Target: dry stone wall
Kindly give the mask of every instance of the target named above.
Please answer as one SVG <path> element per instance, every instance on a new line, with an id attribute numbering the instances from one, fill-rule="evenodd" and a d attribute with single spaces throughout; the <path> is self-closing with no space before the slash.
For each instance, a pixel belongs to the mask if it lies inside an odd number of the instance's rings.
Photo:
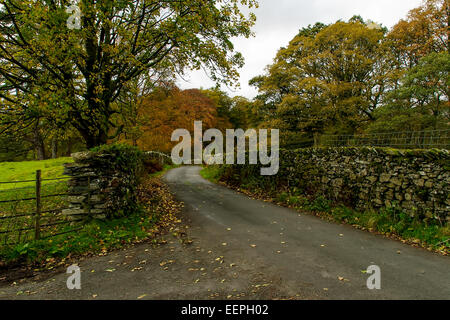
<path id="1" fill-rule="evenodd" d="M 126 215 L 137 209 L 136 190 L 142 170 L 142 161 L 140 152 L 130 148 L 117 146 L 117 148 L 111 147 L 111 152 L 83 152 L 72 154 L 73 163 L 65 164 L 64 174 L 72 176 L 68 183 L 69 187 L 68 196 L 69 208 L 63 211 L 63 214 L 71 216 L 101 219 L 118 217 Z"/>
<path id="2" fill-rule="evenodd" d="M 360 210 L 373 209 L 396 206 L 409 214 L 423 218 L 435 218 L 446 224 L 450 221 L 450 156 L 448 150 L 397 150 L 385 148 L 313 148 L 296 150 L 280 150 L 280 171 L 276 177 L 262 177 L 258 175 L 259 169 L 249 165 L 241 166 L 227 166 L 224 170 L 225 180 L 230 180 L 237 184 L 248 180 L 258 181 L 261 187 L 267 189 L 296 189 L 315 197 L 322 195 L 336 203 L 342 203 Z"/>

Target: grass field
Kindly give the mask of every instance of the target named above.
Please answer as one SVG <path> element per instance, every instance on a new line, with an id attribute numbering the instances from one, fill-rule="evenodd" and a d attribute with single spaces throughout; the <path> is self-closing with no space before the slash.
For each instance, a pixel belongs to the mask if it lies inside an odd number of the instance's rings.
<path id="1" fill-rule="evenodd" d="M 53 179 L 63 177 L 63 163 L 73 162 L 71 158 L 61 158 L 52 160 L 38 161 L 10 162 L 0 163 L 0 244 L 22 242 L 30 241 L 34 235 L 34 231 L 26 229 L 32 229 L 35 223 L 34 213 L 36 209 L 36 200 L 29 198 L 34 198 L 36 194 L 35 181 L 27 182 L 14 182 L 19 181 L 35 180 L 36 176 L 36 170 L 42 170 L 42 179 Z M 43 197 L 41 203 L 43 212 L 47 211 L 60 209 L 66 206 L 65 196 L 45 197 L 49 195 L 54 195 L 65 194 L 67 190 L 67 180 L 46 181 L 42 181 L 41 194 Z M 53 224 L 60 221 L 63 217 L 52 212 L 41 214 L 41 224 Z M 61 226 L 57 225 L 47 228 L 44 233 L 48 234 L 59 231 Z"/>
<path id="2" fill-rule="evenodd" d="M 34 180 L 36 176 L 36 170 L 42 170 L 42 179 L 50 179 L 63 177 L 63 164 L 73 162 L 72 158 L 59 158 L 55 159 L 40 161 L 8 162 L 0 162 L 0 190 L 12 189 L 19 187 L 34 186 L 34 182 L 16 184 L 12 183 L 2 184 L 2 182 Z"/>

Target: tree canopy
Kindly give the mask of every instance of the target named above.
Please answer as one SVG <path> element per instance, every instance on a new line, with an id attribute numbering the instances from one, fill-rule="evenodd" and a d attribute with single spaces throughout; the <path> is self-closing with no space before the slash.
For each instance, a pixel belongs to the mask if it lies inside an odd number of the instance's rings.
<path id="1" fill-rule="evenodd" d="M 91 147 L 105 143 L 120 132 L 114 131 L 118 126 L 112 120 L 113 115 L 119 112 L 114 103 L 128 83 L 142 74 L 161 70 L 181 73 L 187 68 L 208 70 L 210 77 L 216 81 L 229 84 L 235 81 L 238 75 L 237 69 L 243 65 L 242 55 L 236 52 L 230 39 L 239 36 L 249 37 L 256 17 L 252 14 L 247 17 L 242 14 L 240 6 L 254 7 L 258 4 L 253 0 L 165 0 L 101 1 L 81 0 L 79 4 L 81 15 L 80 29 L 68 29 L 67 22 L 69 15 L 66 11 L 67 1 L 25 0 L 2 0 L 0 12 L 0 96 L 3 106 L 2 113 L 16 121 L 7 121 L 9 126 L 34 120 L 38 117 L 45 118 L 56 127 L 73 126 L 83 138 L 87 146 Z"/>
<path id="2" fill-rule="evenodd" d="M 406 20 L 401 20 L 391 30 L 356 15 L 347 22 L 341 21 L 328 25 L 317 23 L 300 30 L 287 47 L 280 48 L 272 64 L 267 67 L 265 74 L 253 78 L 250 83 L 260 91 L 255 101 L 255 107 L 266 125 L 282 129 L 283 145 L 297 145 L 312 144 L 314 134 L 341 134 L 350 135 L 367 132 L 384 132 L 388 130 L 418 130 L 448 128 L 450 112 L 448 67 L 450 18 L 448 4 L 443 0 L 426 0 L 422 6 L 411 11 Z"/>

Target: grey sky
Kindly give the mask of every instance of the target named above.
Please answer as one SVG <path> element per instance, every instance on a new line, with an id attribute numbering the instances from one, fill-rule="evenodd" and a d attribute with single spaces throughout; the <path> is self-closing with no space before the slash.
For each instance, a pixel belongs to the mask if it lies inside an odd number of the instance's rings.
<path id="1" fill-rule="evenodd" d="M 240 80 L 241 88 L 233 89 L 222 88 L 232 96 L 241 95 L 252 99 L 258 92 L 252 87 L 248 86 L 248 81 L 255 76 L 262 74 L 266 66 L 272 62 L 279 48 L 287 45 L 292 38 L 296 35 L 299 29 L 315 22 L 332 23 L 340 19 L 347 20 L 358 13 L 365 19 L 370 19 L 390 28 L 407 15 L 408 11 L 420 5 L 423 0 L 259 0 L 260 7 L 254 11 L 257 17 L 257 22 L 253 29 L 257 37 L 248 39 L 242 38 L 234 39 L 235 48 L 244 55 L 246 64 L 240 71 Z M 189 73 L 185 79 L 189 81 L 179 80 L 178 85 L 183 89 L 200 87 L 207 88 L 214 86 L 213 82 L 209 80 L 203 71 Z"/>

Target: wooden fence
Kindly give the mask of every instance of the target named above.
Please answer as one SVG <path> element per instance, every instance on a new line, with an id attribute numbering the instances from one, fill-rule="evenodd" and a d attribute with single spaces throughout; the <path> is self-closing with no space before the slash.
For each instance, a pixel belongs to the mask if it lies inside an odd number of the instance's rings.
<path id="1" fill-rule="evenodd" d="M 36 170 L 36 179 L 32 180 L 0 182 L 0 246 L 12 245 L 29 242 L 35 240 L 45 239 L 79 230 L 83 227 L 82 226 L 80 217 L 63 215 L 62 210 L 66 209 L 68 204 L 67 200 L 68 178 L 42 179 L 41 170 Z"/>

